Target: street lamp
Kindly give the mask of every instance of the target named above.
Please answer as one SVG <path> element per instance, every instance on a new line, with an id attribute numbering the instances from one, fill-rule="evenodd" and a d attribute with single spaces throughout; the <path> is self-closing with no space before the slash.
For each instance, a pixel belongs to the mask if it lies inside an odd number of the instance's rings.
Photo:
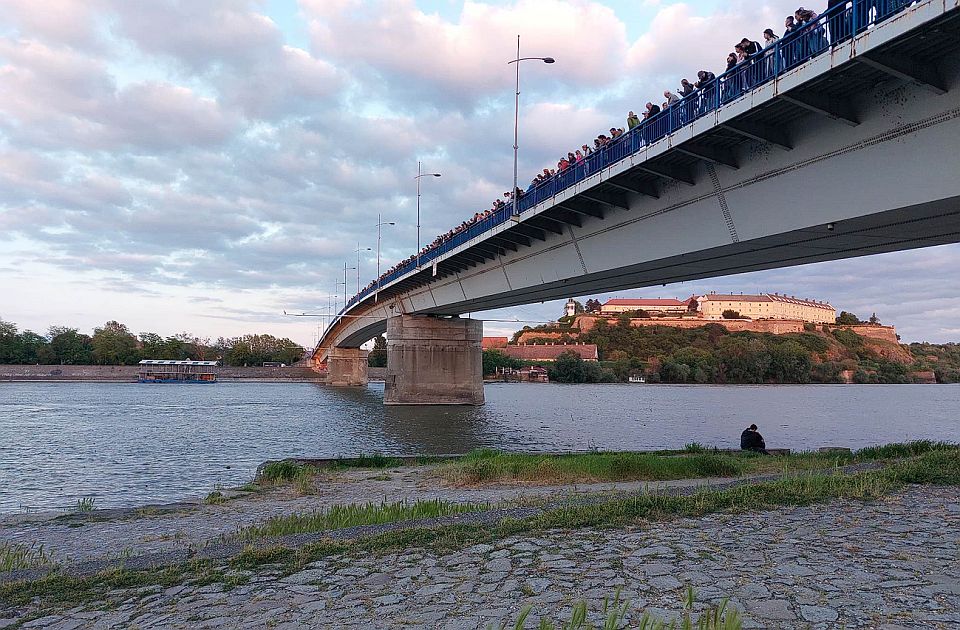
<path id="1" fill-rule="evenodd" d="M 347 267 L 349 266 L 345 261 L 344 266 L 344 280 L 342 284 L 344 285 L 344 301 L 343 310 L 346 310 L 348 301 L 347 294 L 347 274 L 348 270 L 352 270 L 356 268 Z"/>
<path id="2" fill-rule="evenodd" d="M 420 242 L 420 195 L 421 197 L 420 188 L 420 179 L 426 176 L 441 177 L 441 173 L 421 173 L 421 162 L 418 160 L 418 174 L 415 178 L 417 182 L 417 267 L 419 270 L 420 264 L 420 253 L 421 249 Z"/>
<path id="3" fill-rule="evenodd" d="M 364 248 L 360 247 L 359 242 L 356 250 L 357 256 L 357 264 L 356 268 L 357 272 L 357 295 L 361 294 L 360 293 L 360 253 L 363 251 L 372 251 L 372 249 L 368 247 Z"/>
<path id="4" fill-rule="evenodd" d="M 517 196 L 518 184 L 518 130 L 519 108 L 519 97 L 520 93 L 519 82 L 519 76 L 520 62 L 526 60 L 539 60 L 547 64 L 551 64 L 555 63 L 555 59 L 551 57 L 520 57 L 520 35 L 517 36 L 517 55 L 515 59 L 506 63 L 511 64 L 516 64 L 515 116 L 514 151 L 513 178 L 513 188 L 511 192 L 511 196 L 513 200 L 513 210 L 511 219 L 519 222 L 518 194 Z"/>
<path id="5" fill-rule="evenodd" d="M 388 225 L 394 226 L 396 222 L 383 222 L 380 214 L 378 212 L 377 235 L 377 273 L 375 297 L 375 302 L 378 301 L 378 295 L 381 282 L 381 272 L 380 268 L 381 256 L 381 226 Z"/>

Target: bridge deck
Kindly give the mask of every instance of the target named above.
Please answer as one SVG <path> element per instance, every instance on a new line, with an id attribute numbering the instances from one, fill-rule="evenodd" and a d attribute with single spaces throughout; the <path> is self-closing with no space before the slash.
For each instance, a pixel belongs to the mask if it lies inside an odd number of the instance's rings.
<path id="1" fill-rule="evenodd" d="M 879 83 L 892 78 L 940 95 L 950 86 L 937 67 L 960 47 L 960 0 L 928 0 L 913 6 L 893 0 L 881 3 L 881 13 L 873 23 L 865 23 L 861 5 L 839 8 L 821 17 L 814 29 L 781 41 L 747 64 L 718 77 L 708 89 L 685 99 L 593 155 L 584 165 L 572 168 L 521 198 L 519 223 L 511 220 L 509 208 L 471 227 L 421 258 L 421 268 L 408 264 L 350 301 L 340 314 L 386 313 L 380 304 L 529 248 L 538 248 L 555 238 L 569 239 L 574 231 L 635 207 L 638 196 L 658 204 L 661 213 L 670 211 L 665 191 L 709 185 L 708 195 L 718 194 L 720 175 L 743 168 L 744 158 L 772 151 L 791 151 L 808 116 L 818 116 L 852 128 L 860 123 L 854 101 Z M 748 254 L 798 239 L 797 234 L 759 241 L 737 226 L 728 209 L 723 210 L 730 243 L 714 256 L 706 254 L 691 268 L 689 257 L 663 257 L 650 266 L 648 277 L 642 277 L 640 268 L 624 269 L 622 282 L 604 281 L 609 288 L 643 285 L 935 244 L 929 239 L 914 243 L 903 230 L 882 241 L 857 242 L 855 225 L 846 225 L 847 243 L 835 233 L 819 254 L 810 243 L 802 255 L 785 250 L 780 257 L 758 256 L 752 262 Z M 496 300 L 470 300 L 465 293 L 463 302 L 416 311 L 452 314 L 546 299 L 529 287 L 523 291 L 502 293 Z M 593 284 L 584 264 L 582 277 L 565 285 L 563 294 L 578 295 Z M 887 224 L 895 227 L 925 214 L 921 207 L 886 217 Z M 326 332 L 317 349 L 332 346 L 346 323 L 340 318 Z M 940 242 L 956 242 L 951 220 L 946 220 Z M 939 207 L 931 207 L 926 214 L 942 214 Z M 826 235 L 814 234 L 808 240 L 823 239 Z"/>

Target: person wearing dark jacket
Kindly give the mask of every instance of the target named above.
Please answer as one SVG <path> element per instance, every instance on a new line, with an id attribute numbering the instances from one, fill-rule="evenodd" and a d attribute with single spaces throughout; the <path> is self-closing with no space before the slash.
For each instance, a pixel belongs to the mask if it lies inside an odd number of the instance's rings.
<path id="1" fill-rule="evenodd" d="M 767 454 L 765 442 L 761 434 L 760 435 L 755 424 L 751 424 L 748 428 L 743 431 L 741 435 L 741 449 Z"/>
<path id="2" fill-rule="evenodd" d="M 758 42 L 749 40 L 748 38 L 743 38 L 739 45 L 740 45 L 746 54 L 750 56 L 757 54 L 763 47 Z"/>

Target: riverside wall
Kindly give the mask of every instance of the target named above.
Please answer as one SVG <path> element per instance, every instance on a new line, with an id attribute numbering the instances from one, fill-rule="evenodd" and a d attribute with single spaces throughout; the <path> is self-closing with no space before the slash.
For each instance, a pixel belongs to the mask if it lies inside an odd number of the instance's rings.
<path id="1" fill-rule="evenodd" d="M 51 381 L 133 382 L 137 380 L 138 366 L 61 365 L 0 365 L 0 381 Z M 259 382 L 324 382 L 324 376 L 306 367 L 223 367 L 218 370 L 220 382 L 238 381 Z"/>

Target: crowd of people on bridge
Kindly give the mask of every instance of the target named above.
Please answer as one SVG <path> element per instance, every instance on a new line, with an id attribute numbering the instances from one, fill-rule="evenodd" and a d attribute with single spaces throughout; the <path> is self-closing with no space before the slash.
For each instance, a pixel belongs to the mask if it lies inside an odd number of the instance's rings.
<path id="1" fill-rule="evenodd" d="M 664 90 L 661 105 L 647 102 L 639 117 L 633 110 L 627 113 L 626 128 L 614 127 L 596 137 L 593 141 L 561 156 L 555 168 L 544 168 L 534 176 L 527 188 L 503 193 L 503 198 L 494 200 L 490 208 L 473 216 L 447 232 L 438 236 L 419 252 L 396 264 L 370 283 L 365 290 L 373 289 L 398 270 L 430 256 L 437 248 L 513 203 L 514 194 L 518 201 L 541 186 L 548 184 L 572 169 L 585 166 L 591 156 L 624 139 L 648 121 L 675 111 L 679 124 L 686 124 L 711 109 L 713 103 L 726 103 L 743 94 L 763 79 L 772 75 L 776 66 L 789 67 L 806 58 L 810 53 L 834 44 L 851 33 L 851 16 L 838 7 L 847 6 L 848 0 L 828 0 L 827 12 L 831 20 L 821 20 L 819 14 L 802 6 L 785 18 L 783 36 L 778 36 L 771 27 L 764 30 L 761 37 L 763 42 L 746 37 L 734 45 L 726 60 L 726 68 L 720 77 L 708 70 L 699 70 L 693 83 L 687 78 L 681 79 L 677 91 Z M 881 8 L 887 13 L 915 4 L 918 0 L 861 0 L 861 20 L 874 21 Z M 663 135 L 637 134 L 638 144 L 642 146 Z M 791 45 L 782 47 L 779 52 L 780 58 L 775 58 L 775 44 L 782 39 L 791 41 Z"/>

